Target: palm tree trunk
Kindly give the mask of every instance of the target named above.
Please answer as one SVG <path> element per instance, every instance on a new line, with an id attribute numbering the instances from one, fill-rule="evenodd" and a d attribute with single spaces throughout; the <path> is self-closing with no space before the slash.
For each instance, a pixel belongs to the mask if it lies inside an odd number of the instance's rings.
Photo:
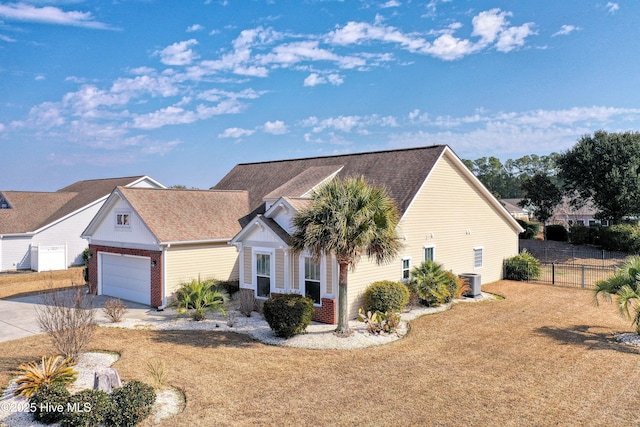
<path id="1" fill-rule="evenodd" d="M 347 280 L 349 264 L 347 263 L 339 263 L 339 284 L 338 307 L 338 324 L 335 333 L 342 335 L 349 335 L 351 332 L 348 321 L 348 311 L 347 288 Z"/>

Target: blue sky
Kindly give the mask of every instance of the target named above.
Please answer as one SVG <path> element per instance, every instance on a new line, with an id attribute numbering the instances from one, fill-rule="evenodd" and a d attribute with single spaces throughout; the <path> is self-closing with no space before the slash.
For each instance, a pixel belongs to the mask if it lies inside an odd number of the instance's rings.
<path id="1" fill-rule="evenodd" d="M 640 1 L 577 1 L 351 0 L 264 1 L 206 0 L 195 1 L 127 0 L 103 1 L 59 0 L 32 0 L 0 3 L 0 189 L 54 191 L 77 180 L 146 174 L 167 185 L 209 188 L 237 163 L 441 144 L 449 144 L 462 159 L 495 156 L 503 160 L 530 154 L 542 154 L 569 149 L 581 136 L 602 129 L 612 132 L 640 129 Z"/>

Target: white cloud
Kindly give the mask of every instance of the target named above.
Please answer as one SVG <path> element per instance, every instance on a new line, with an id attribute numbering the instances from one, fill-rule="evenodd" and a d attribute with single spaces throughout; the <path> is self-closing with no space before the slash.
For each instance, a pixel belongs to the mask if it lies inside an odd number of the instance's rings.
<path id="1" fill-rule="evenodd" d="M 34 79 L 37 81 L 41 81 L 46 80 L 46 77 L 43 75 L 36 75 Z"/>
<path id="2" fill-rule="evenodd" d="M 422 35 L 415 33 L 405 33 L 395 27 L 384 25 L 379 22 L 372 24 L 360 22 L 351 22 L 330 32 L 324 38 L 327 43 L 343 46 L 370 43 L 374 41 L 396 44 L 408 51 L 414 53 L 431 55 L 444 60 L 456 60 L 468 55 L 493 46 L 500 52 L 509 52 L 524 45 L 527 37 L 536 34 L 533 29 L 534 23 L 528 23 L 518 26 L 511 26 L 507 18 L 513 15 L 509 12 L 498 9 L 492 9 L 480 13 L 472 18 L 473 31 L 470 36 L 480 38 L 477 41 L 456 37 L 454 32 L 463 27 L 459 22 L 452 23 L 442 30 L 430 31 L 431 35 L 438 34 L 437 38 L 431 42 Z"/>
<path id="3" fill-rule="evenodd" d="M 573 25 L 562 25 L 560 30 L 553 34 L 552 35 L 551 37 L 553 37 L 561 35 L 567 35 L 575 31 L 578 31 L 582 29 Z"/>
<path id="4" fill-rule="evenodd" d="M 283 121 L 278 121 L 273 122 L 269 121 L 263 125 L 263 132 L 275 135 L 280 135 L 285 134 L 289 132 L 288 128 Z"/>
<path id="5" fill-rule="evenodd" d="M 196 32 L 204 30 L 204 26 L 203 26 L 199 24 L 193 24 L 186 29 L 186 32 L 190 33 L 192 32 Z"/>
<path id="6" fill-rule="evenodd" d="M 390 0 L 379 6 L 382 8 L 388 8 L 397 7 L 401 6 L 401 3 L 399 1 L 395 0 Z"/>
<path id="7" fill-rule="evenodd" d="M 320 76 L 316 73 L 311 74 L 305 78 L 304 82 L 304 86 L 307 87 L 307 86 L 312 87 L 320 84 L 324 84 L 326 83 L 326 79 L 325 78 Z"/>
<path id="8" fill-rule="evenodd" d="M 225 129 L 222 133 L 218 134 L 218 138 L 232 138 L 236 139 L 251 135 L 256 131 L 254 130 L 245 129 L 234 127 Z"/>
<path id="9" fill-rule="evenodd" d="M 615 2 L 608 2 L 606 5 L 606 7 L 608 11 L 608 13 L 613 14 L 619 10 L 619 4 Z"/>
<path id="10" fill-rule="evenodd" d="M 95 29 L 115 29 L 108 25 L 95 20 L 93 16 L 90 12 L 70 11 L 64 11 L 59 8 L 51 6 L 37 7 L 24 3 L 8 3 L 6 4 L 0 4 L 0 17 L 10 20 L 14 20 L 59 25 L 74 26 Z"/>
<path id="11" fill-rule="evenodd" d="M 182 66 L 191 64 L 196 59 L 200 57 L 191 49 L 191 46 L 197 45 L 198 41 L 194 39 L 174 43 L 173 44 L 161 50 L 155 52 L 154 54 L 160 57 L 161 62 L 166 65 Z"/>
<path id="12" fill-rule="evenodd" d="M 0 40 L 11 43 L 16 42 L 16 39 L 12 38 L 8 36 L 2 35 L 0 35 Z"/>
<path id="13" fill-rule="evenodd" d="M 537 33 L 532 29 L 533 23 L 527 23 L 517 27 L 510 27 L 501 32 L 496 43 L 496 49 L 501 52 L 509 52 L 524 45 L 525 43 L 525 39 L 529 36 Z"/>
<path id="14" fill-rule="evenodd" d="M 130 126 L 139 129 L 155 129 L 169 125 L 189 124 L 197 121 L 207 119 L 217 115 L 228 114 L 235 114 L 243 111 L 243 105 L 234 100 L 225 100 L 214 106 L 207 106 L 203 104 L 198 105 L 195 110 L 184 109 L 182 105 L 174 105 L 149 113 L 135 116 Z"/>

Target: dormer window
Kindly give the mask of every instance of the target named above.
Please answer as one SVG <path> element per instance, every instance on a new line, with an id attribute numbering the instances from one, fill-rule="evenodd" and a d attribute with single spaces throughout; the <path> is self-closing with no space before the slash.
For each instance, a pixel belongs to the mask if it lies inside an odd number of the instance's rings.
<path id="1" fill-rule="evenodd" d="M 116 212 L 115 224 L 117 228 L 130 228 L 131 225 L 130 220 L 130 212 Z"/>

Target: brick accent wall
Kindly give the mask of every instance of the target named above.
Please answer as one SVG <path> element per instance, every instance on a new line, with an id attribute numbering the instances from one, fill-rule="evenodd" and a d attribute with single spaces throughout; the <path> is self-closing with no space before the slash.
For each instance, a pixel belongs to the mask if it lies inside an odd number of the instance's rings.
<path id="1" fill-rule="evenodd" d="M 98 252 L 104 252 L 118 254 L 140 256 L 149 257 L 151 262 L 150 270 L 151 274 L 150 286 L 149 290 L 151 297 L 151 306 L 158 308 L 162 305 L 163 297 L 163 280 L 162 273 L 163 269 L 162 260 L 162 252 L 137 249 L 124 248 L 94 245 L 90 244 L 89 249 L 91 256 L 88 267 L 89 271 L 89 286 L 92 294 L 97 294 L 98 290 Z M 152 264 L 155 260 L 155 265 Z"/>
<path id="2" fill-rule="evenodd" d="M 337 300 L 333 299 L 321 298 L 321 307 L 314 307 L 315 311 L 313 318 L 315 321 L 328 324 L 337 324 Z"/>

